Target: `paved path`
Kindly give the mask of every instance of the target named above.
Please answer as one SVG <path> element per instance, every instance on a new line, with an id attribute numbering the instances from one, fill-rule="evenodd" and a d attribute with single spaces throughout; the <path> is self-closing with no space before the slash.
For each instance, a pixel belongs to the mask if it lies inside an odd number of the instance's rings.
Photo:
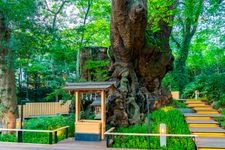
<path id="1" fill-rule="evenodd" d="M 102 150 L 107 149 L 104 141 L 98 142 L 77 142 L 79 141 L 75 142 L 71 137 L 70 139 L 64 140 L 60 142 L 57 144 L 50 145 L 48 144 L 36 144 L 20 143 L 16 143 L 0 142 L 0 150 Z"/>
<path id="2" fill-rule="evenodd" d="M 73 138 L 69 138 L 69 139 L 64 140 L 60 142 L 57 144 L 50 145 L 48 144 L 36 144 L 20 143 L 16 143 L 0 142 L 0 150 L 123 150 L 121 149 L 115 148 L 117 149 L 111 148 L 106 148 L 106 143 L 105 141 L 97 142 L 85 142 L 77 141 L 75 142 Z M 130 148 L 129 150 L 131 150 Z"/>
<path id="3" fill-rule="evenodd" d="M 185 119 L 188 124 L 190 130 L 192 134 L 194 134 L 198 135 L 198 136 L 195 141 L 198 150 L 225 150 L 225 130 L 219 127 L 218 122 L 217 122 L 212 118 L 216 117 L 220 117 L 221 115 L 218 111 L 214 109 L 204 101 L 190 100 L 186 100 L 185 103 L 186 103 L 188 107 L 190 107 L 196 111 L 196 113 L 184 113 Z"/>
<path id="4" fill-rule="evenodd" d="M 200 150 L 201 147 L 203 149 L 207 147 L 210 148 L 219 149 L 217 150 L 222 149 L 224 149 L 225 145 L 225 138 L 223 137 L 200 137 L 196 138 L 196 144 Z"/>

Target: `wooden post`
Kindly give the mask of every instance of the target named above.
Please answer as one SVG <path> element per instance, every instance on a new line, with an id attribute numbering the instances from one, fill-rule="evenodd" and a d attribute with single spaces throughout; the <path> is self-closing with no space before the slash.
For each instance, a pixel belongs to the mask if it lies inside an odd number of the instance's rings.
<path id="1" fill-rule="evenodd" d="M 109 95 L 112 95 L 114 91 L 114 88 L 112 87 L 110 87 L 109 91 Z"/>
<path id="2" fill-rule="evenodd" d="M 101 138 L 103 141 L 104 137 L 105 130 L 106 118 L 106 103 L 105 105 L 106 99 L 106 93 L 103 89 L 101 92 L 101 124 L 102 122 L 101 129 Z"/>
<path id="3" fill-rule="evenodd" d="M 76 121 L 77 123 L 80 119 L 80 93 L 78 90 L 76 93 L 76 106 L 75 104 L 76 113 L 75 118 L 76 116 Z"/>

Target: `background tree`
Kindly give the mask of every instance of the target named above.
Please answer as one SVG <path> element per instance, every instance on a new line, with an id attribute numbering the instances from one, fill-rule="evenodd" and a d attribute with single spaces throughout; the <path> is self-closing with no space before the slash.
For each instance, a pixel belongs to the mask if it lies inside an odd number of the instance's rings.
<path id="1" fill-rule="evenodd" d="M 1 112 L 2 124 L 4 128 L 15 128 L 16 122 L 17 111 L 16 100 L 16 91 L 14 65 L 14 54 L 13 47 L 14 47 L 12 38 L 10 36 L 12 31 L 18 29 L 17 27 L 23 26 L 24 25 L 28 25 L 26 20 L 30 20 L 27 17 L 31 10 L 35 9 L 35 3 L 24 0 L 25 1 L 0 1 L 0 41 L 1 39 L 0 48 L 0 92 Z M 11 28 L 10 30 L 9 26 L 10 24 Z M 13 12 L 10 10 L 14 10 Z"/>
<path id="2" fill-rule="evenodd" d="M 109 47 L 109 19 L 110 5 L 107 0 L 99 0 L 93 2 L 89 11 L 85 26 L 83 24 L 84 18 L 88 5 L 87 1 L 79 1 L 67 0 L 63 7 L 57 15 L 55 21 L 54 33 L 52 28 L 55 14 L 50 11 L 56 11 L 60 8 L 64 1 L 64 0 L 53 1 L 47 0 L 48 3 L 44 0 L 43 1 L 39 1 L 39 3 L 34 21 L 34 27 L 28 27 L 26 32 L 19 31 L 13 34 L 17 37 L 17 42 L 20 47 L 17 48 L 17 60 L 16 64 L 18 69 L 23 71 L 19 73 L 21 81 L 18 81 L 18 87 L 21 87 L 18 96 L 24 98 L 28 97 L 32 101 L 53 101 L 61 99 L 68 99 L 67 95 L 62 88 L 66 82 L 73 82 L 77 81 L 76 63 L 78 62 L 77 57 L 78 51 L 84 47 Z M 96 68 L 94 65 L 96 72 L 107 72 L 101 70 L 102 67 Z M 101 9 L 96 9 L 100 7 L 101 5 Z M 83 41 L 81 45 L 79 42 Z M 102 64 L 98 65 L 102 66 Z"/>
<path id="3" fill-rule="evenodd" d="M 171 35 L 172 43 L 173 41 L 176 45 L 176 56 L 174 64 L 173 79 L 173 81 L 177 90 L 181 91 L 183 90 L 185 85 L 187 84 L 188 80 L 186 68 L 186 61 L 188 57 L 191 41 L 197 29 L 198 25 L 199 18 L 202 12 L 203 6 L 203 0 L 185 0 L 180 3 L 179 2 L 177 7 L 179 11 L 176 16 L 175 18 L 175 22 L 177 22 L 176 26 L 173 27 L 173 34 Z M 176 37 L 174 36 L 176 33 Z"/>
<path id="4" fill-rule="evenodd" d="M 196 33 L 202 30 L 202 24 L 200 23 L 200 19 L 202 19 L 207 16 L 208 17 L 212 16 L 212 12 L 216 12 L 214 11 L 217 10 L 219 6 L 222 1 L 210 1 L 210 3 L 206 1 L 200 0 L 184 0 L 180 2 L 177 2 L 177 13 L 176 13 L 174 22 L 173 29 L 171 36 L 171 45 L 173 45 L 173 47 L 175 58 L 174 67 L 172 75 L 172 82 L 174 83 L 171 83 L 174 90 L 178 90 L 182 93 L 184 89 L 186 84 L 190 81 L 189 78 L 187 66 L 186 64 L 188 57 L 190 51 L 191 43 Z"/>

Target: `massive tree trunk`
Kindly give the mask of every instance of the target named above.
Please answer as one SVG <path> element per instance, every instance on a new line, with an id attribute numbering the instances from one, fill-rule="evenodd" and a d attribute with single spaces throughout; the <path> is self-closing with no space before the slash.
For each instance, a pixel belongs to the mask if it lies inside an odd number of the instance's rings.
<path id="1" fill-rule="evenodd" d="M 169 44 L 169 39 L 171 31 L 171 27 L 165 22 L 161 20 L 158 25 L 160 29 L 157 33 L 147 32 L 147 28 L 151 28 L 150 23 L 147 27 L 147 4 L 146 0 L 112 0 L 111 30 L 111 56 L 112 62 L 110 70 L 112 79 L 113 80 L 117 81 L 116 88 L 117 89 L 109 99 L 107 109 L 107 120 L 109 124 L 116 126 L 132 124 L 136 124 L 142 122 L 147 111 L 147 108 L 153 109 L 169 103 L 171 96 L 161 87 L 161 82 L 166 73 L 173 68 L 173 58 Z M 154 42 L 145 37 L 146 33 L 150 35 L 160 42 Z M 147 105 L 146 99 L 156 100 L 151 102 L 149 106 Z"/>
<path id="2" fill-rule="evenodd" d="M 16 124 L 16 92 L 15 79 L 14 72 L 12 64 L 12 52 L 8 49 L 9 37 L 9 31 L 7 27 L 6 26 L 4 17 L 3 13 L 0 12 L 0 61 L 0 95 L 1 115 L 3 128 L 15 128 Z"/>

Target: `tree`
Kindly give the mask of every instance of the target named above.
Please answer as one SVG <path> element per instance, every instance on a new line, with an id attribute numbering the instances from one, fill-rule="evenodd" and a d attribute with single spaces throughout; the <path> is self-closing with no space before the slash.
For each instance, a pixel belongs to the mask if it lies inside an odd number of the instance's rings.
<path id="1" fill-rule="evenodd" d="M 186 60 L 187 60 L 190 47 L 191 41 L 197 29 L 198 25 L 198 21 L 203 8 L 203 0 L 184 0 L 183 2 L 178 5 L 179 14 L 176 15 L 175 20 L 178 23 L 177 26 L 174 26 L 174 31 L 171 37 L 172 41 L 176 44 L 177 54 L 174 65 L 173 80 L 174 81 L 176 86 L 179 91 L 182 91 L 185 85 L 188 81 L 187 80 L 186 64 Z M 176 38 L 173 34 L 178 32 L 182 34 L 177 34 Z"/>
<path id="2" fill-rule="evenodd" d="M 169 102 L 169 97 L 165 91 L 161 86 L 161 81 L 165 74 L 172 69 L 173 58 L 169 44 L 169 40 L 172 28 L 171 24 L 173 17 L 171 10 L 173 10 L 174 5 L 174 1 L 169 0 L 165 1 L 153 1 L 155 0 L 148 1 L 148 8 L 147 5 L 147 1 L 143 0 L 130 1 L 124 0 L 112 0 L 111 29 L 111 54 L 112 64 L 110 69 L 112 80 L 117 81 L 116 90 L 110 98 L 108 104 L 108 122 L 112 125 L 120 125 L 135 124 L 141 122 L 148 107 L 154 108 L 159 107 Z M 146 106 L 146 99 L 155 99 L 156 101 L 151 103 L 150 106 Z M 147 17 L 147 12 L 150 17 Z"/>
<path id="3" fill-rule="evenodd" d="M 9 45 L 10 31 L 6 24 L 5 16 L 4 16 L 3 12 L 0 12 L 0 42 L 1 40 L 0 47 L 0 95 L 2 122 L 3 128 L 15 128 L 16 116 L 16 89 L 15 82 L 14 69 L 12 65 L 13 56 L 11 51 L 9 49 Z"/>
<path id="4" fill-rule="evenodd" d="M 173 88 L 182 92 L 189 80 L 188 77 L 187 67 L 186 62 L 187 61 L 191 45 L 192 40 L 194 37 L 195 33 L 200 31 L 202 30 L 201 23 L 199 26 L 199 22 L 200 18 L 204 19 L 205 16 L 210 17 L 210 15 L 218 9 L 219 5 L 223 1 L 210 1 L 210 4 L 208 1 L 198 0 L 184 0 L 182 1 L 177 3 L 177 13 L 175 17 L 175 22 L 173 26 L 173 31 L 171 35 L 171 43 L 175 45 L 174 50 L 175 57 L 174 68 L 172 75 L 174 88 L 173 86 Z M 202 16 L 202 13 L 206 13 L 204 14 Z"/>
<path id="5" fill-rule="evenodd" d="M 4 128 L 15 128 L 16 124 L 17 109 L 16 100 L 16 88 L 14 66 L 14 50 L 13 52 L 14 47 L 12 38 L 12 34 L 13 30 L 17 29 L 20 27 L 25 27 L 30 24 L 27 22 L 31 21 L 26 17 L 32 14 L 29 12 L 34 9 L 35 3 L 31 1 L 21 0 L 23 1 L 8 1 L 4 0 L 6 1 L 0 1 L 0 57 L 0 96 L 1 110 L 1 114 L 2 124 Z M 9 29 L 9 24 L 11 27 L 11 29 Z M 21 30 L 25 28 L 20 28 Z"/>

